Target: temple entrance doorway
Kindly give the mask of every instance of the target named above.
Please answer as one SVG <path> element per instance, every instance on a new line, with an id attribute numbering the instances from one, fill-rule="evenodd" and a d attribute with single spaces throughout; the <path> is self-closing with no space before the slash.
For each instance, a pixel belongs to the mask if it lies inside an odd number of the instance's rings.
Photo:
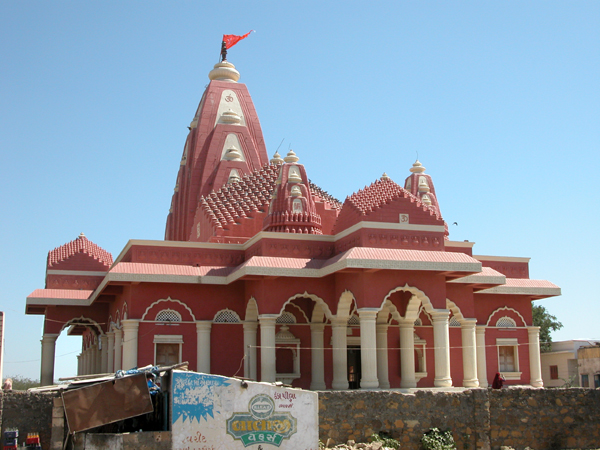
<path id="1" fill-rule="evenodd" d="M 361 369 L 361 353 L 360 346 L 348 346 L 347 351 L 347 371 L 348 375 L 349 389 L 360 389 Z"/>

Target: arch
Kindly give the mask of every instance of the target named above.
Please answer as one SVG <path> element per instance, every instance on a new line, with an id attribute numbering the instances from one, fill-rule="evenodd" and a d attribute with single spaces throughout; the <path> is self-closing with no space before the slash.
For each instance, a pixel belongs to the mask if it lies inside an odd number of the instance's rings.
<path id="1" fill-rule="evenodd" d="M 213 319 L 213 323 L 241 323 L 241 320 L 238 314 L 234 311 L 227 308 L 221 310 L 216 313 Z"/>
<path id="2" fill-rule="evenodd" d="M 497 309 L 490 314 L 486 323 L 486 326 L 490 326 L 493 316 L 497 313 L 501 311 L 510 311 L 516 314 L 521 320 L 523 325 L 521 326 L 527 326 L 526 322 L 521 314 L 516 310 L 512 308 L 505 306 Z"/>
<path id="3" fill-rule="evenodd" d="M 291 301 L 288 305 L 291 307 L 292 307 L 299 311 L 299 313 L 304 319 L 304 323 L 309 323 L 308 317 L 307 316 L 303 309 L 294 303 L 292 302 Z M 286 312 L 287 311 L 283 311 L 282 314 Z"/>
<path id="4" fill-rule="evenodd" d="M 127 320 L 128 316 L 128 306 L 127 302 L 124 302 L 122 309 L 122 315 L 121 313 L 122 320 Z"/>
<path id="5" fill-rule="evenodd" d="M 118 310 L 116 311 L 115 320 L 115 326 L 116 328 L 120 328 L 121 326 L 120 311 Z"/>
<path id="6" fill-rule="evenodd" d="M 64 324 L 58 333 L 61 334 L 64 329 L 68 326 L 75 325 L 74 321 L 88 321 L 90 324 L 81 323 L 77 323 L 77 325 L 82 325 L 87 327 L 96 329 L 98 335 L 103 335 L 104 333 L 101 326 L 97 322 L 92 319 L 86 317 L 82 316 L 71 319 Z"/>
<path id="7" fill-rule="evenodd" d="M 285 307 L 295 299 L 300 298 L 308 298 L 312 300 L 317 304 L 321 306 L 321 309 L 324 313 L 326 317 L 330 320 L 333 316 L 328 306 L 323 299 L 316 295 L 310 294 L 306 291 L 301 294 L 297 294 L 291 297 L 283 304 L 281 309 L 280 314 L 285 310 Z M 307 322 L 309 322 L 307 317 L 304 313 L 304 311 L 302 311 Z M 313 315 L 314 317 L 314 310 Z"/>
<path id="8" fill-rule="evenodd" d="M 146 320 L 146 317 L 150 310 L 156 305 L 162 302 L 173 302 L 181 305 L 188 311 L 191 316 L 193 321 L 197 321 L 196 320 L 195 316 L 192 311 L 185 303 L 181 301 L 176 299 L 172 299 L 171 297 L 167 297 L 166 299 L 160 299 L 154 302 L 146 308 L 145 312 L 142 316 L 141 320 Z"/>
<path id="9" fill-rule="evenodd" d="M 246 309 L 245 317 L 244 321 L 247 322 L 257 322 L 258 320 L 258 308 L 256 300 L 254 297 L 251 297 L 248 302 Z"/>
<path id="10" fill-rule="evenodd" d="M 338 304 L 336 317 L 340 318 L 344 318 L 348 319 L 351 314 L 351 310 L 353 302 L 355 303 L 355 298 L 352 292 L 346 289 L 341 295 Z"/>
<path id="11" fill-rule="evenodd" d="M 451 322 L 453 318 L 458 321 L 458 325 L 454 324 L 454 325 L 450 324 L 450 326 L 460 326 L 465 318 L 465 317 L 459 307 L 452 300 L 448 299 L 446 299 L 446 309 L 448 309 L 453 312 L 452 313 L 452 317 L 449 318 Z"/>
<path id="12" fill-rule="evenodd" d="M 313 309 L 313 310 L 311 318 L 311 323 L 323 323 L 323 319 L 325 318 L 325 313 L 321 305 L 322 304 L 316 303 Z"/>
<path id="13" fill-rule="evenodd" d="M 383 307 L 386 301 L 389 301 L 390 296 L 397 291 L 403 291 L 410 292 L 412 296 L 407 305 L 405 319 L 416 320 L 419 315 L 421 304 L 427 309 L 434 309 L 430 300 L 425 293 L 417 288 L 405 284 L 403 287 L 396 287 L 388 292 L 381 305 Z"/>

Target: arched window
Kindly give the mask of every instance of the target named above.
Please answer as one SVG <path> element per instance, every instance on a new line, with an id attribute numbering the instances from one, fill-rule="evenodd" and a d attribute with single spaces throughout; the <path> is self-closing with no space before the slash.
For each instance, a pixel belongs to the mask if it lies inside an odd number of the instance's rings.
<path id="1" fill-rule="evenodd" d="M 241 323 L 240 318 L 236 312 L 228 309 L 225 309 L 218 312 L 215 316 L 213 320 L 214 323 Z"/>
<path id="2" fill-rule="evenodd" d="M 461 324 L 454 314 L 451 318 L 450 316 L 449 326 L 452 327 L 460 327 L 461 325 Z"/>
<path id="3" fill-rule="evenodd" d="M 354 314 L 349 318 L 348 323 L 348 325 L 352 326 L 356 326 L 360 325 L 360 321 L 359 317 L 355 314 Z"/>
<path id="4" fill-rule="evenodd" d="M 171 309 L 167 309 L 160 311 L 156 316 L 156 321 L 159 322 L 181 322 L 182 320 L 180 313 Z"/>
<path id="5" fill-rule="evenodd" d="M 296 323 L 296 318 L 291 312 L 285 311 L 276 319 L 276 323 L 281 324 L 292 324 Z"/>
<path id="6" fill-rule="evenodd" d="M 496 323 L 496 327 L 501 328 L 511 328 L 516 327 L 516 323 L 515 320 L 507 316 L 506 316 L 499 318 Z"/>

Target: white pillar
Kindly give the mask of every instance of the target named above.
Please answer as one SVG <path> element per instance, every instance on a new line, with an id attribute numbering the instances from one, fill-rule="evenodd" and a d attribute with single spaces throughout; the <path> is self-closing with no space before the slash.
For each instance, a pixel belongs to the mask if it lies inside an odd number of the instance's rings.
<path id="1" fill-rule="evenodd" d="M 106 334 L 102 335 L 100 339 L 101 345 L 101 364 L 100 373 L 104 373 L 103 374 L 108 372 L 108 337 Z"/>
<path id="2" fill-rule="evenodd" d="M 325 323 L 310 323 L 311 335 L 311 379 L 310 390 L 325 390 L 326 388 L 324 377 L 324 331 Z"/>
<path id="3" fill-rule="evenodd" d="M 89 349 L 85 348 L 82 353 L 83 363 L 83 369 L 82 374 L 84 375 L 88 375 L 89 373 Z"/>
<path id="4" fill-rule="evenodd" d="M 399 324 L 400 326 L 400 352 L 401 374 L 401 388 L 416 388 L 417 385 L 415 373 L 414 344 L 414 320 L 401 320 Z"/>
<path id="5" fill-rule="evenodd" d="M 377 352 L 376 321 L 378 308 L 360 308 L 358 311 L 360 319 L 361 345 L 361 379 L 360 383 L 361 389 L 371 389 L 379 387 L 379 382 L 377 376 Z"/>
<path id="6" fill-rule="evenodd" d="M 476 334 L 475 330 L 477 320 L 469 318 L 461 321 L 462 352 L 463 362 L 463 387 L 478 387 L 479 385 L 477 374 L 477 363 L 476 340 Z"/>
<path id="7" fill-rule="evenodd" d="M 449 317 L 450 311 L 445 309 L 438 309 L 431 312 L 433 323 L 435 366 L 434 386 L 439 387 L 452 387 L 452 380 L 450 374 L 450 362 L 449 339 Z"/>
<path id="8" fill-rule="evenodd" d="M 334 318 L 332 321 L 332 343 L 333 347 L 332 351 L 333 367 L 333 374 L 332 389 L 339 390 L 348 389 L 347 358 L 347 318 Z"/>
<path id="9" fill-rule="evenodd" d="M 258 322 L 246 322 L 243 324 L 244 336 L 244 350 L 245 354 L 244 367 L 244 377 L 253 380 L 257 381 L 257 367 L 258 363 L 257 358 L 257 350 L 256 346 L 257 342 L 257 330 Z"/>
<path id="10" fill-rule="evenodd" d="M 98 373 L 97 366 L 97 344 L 92 344 L 91 348 L 90 349 L 90 366 L 91 370 L 89 373 L 94 374 Z"/>
<path id="11" fill-rule="evenodd" d="M 479 387 L 484 388 L 488 387 L 487 373 L 486 352 L 485 337 L 485 333 L 486 325 L 478 325 L 476 328 L 477 354 L 477 374 L 479 385 Z"/>
<path id="12" fill-rule="evenodd" d="M 276 360 L 275 337 L 276 318 L 280 315 L 272 314 L 259 315 L 261 343 L 261 381 L 268 382 L 276 382 Z"/>
<path id="13" fill-rule="evenodd" d="M 96 367 L 96 373 L 102 373 L 101 369 L 102 361 L 102 357 L 101 350 L 99 346 L 99 338 L 98 341 L 95 347 Z"/>
<path id="14" fill-rule="evenodd" d="M 115 371 L 114 361 L 115 361 L 114 353 L 115 349 L 115 332 L 111 331 L 106 333 L 107 337 L 107 373 L 114 373 Z"/>
<path id="15" fill-rule="evenodd" d="M 77 356 L 77 375 L 82 375 L 82 354 L 78 355 Z"/>
<path id="16" fill-rule="evenodd" d="M 529 347 L 530 373 L 530 385 L 536 387 L 543 387 L 543 380 L 541 374 L 541 361 L 540 352 L 539 333 L 540 327 L 528 327 Z"/>
<path id="17" fill-rule="evenodd" d="M 203 373 L 210 374 L 211 352 L 211 331 L 212 321 L 196 321 L 197 339 L 197 371 Z"/>
<path id="18" fill-rule="evenodd" d="M 128 370 L 138 366 L 138 340 L 139 320 L 128 319 L 126 320 L 122 320 L 123 334 L 123 369 Z"/>
<path id="19" fill-rule="evenodd" d="M 115 372 L 122 369 L 123 366 L 122 361 L 122 342 L 123 330 L 116 328 L 114 334 L 115 338 L 114 351 L 114 370 Z"/>
<path id="20" fill-rule="evenodd" d="M 44 334 L 41 340 L 42 347 L 41 352 L 41 368 L 40 385 L 43 386 L 53 385 L 55 356 L 55 344 L 59 334 Z"/>
<path id="21" fill-rule="evenodd" d="M 386 389 L 390 388 L 389 378 L 388 357 L 388 347 L 387 343 L 388 323 L 378 323 L 376 327 L 377 360 L 377 375 L 379 382 L 379 388 Z"/>

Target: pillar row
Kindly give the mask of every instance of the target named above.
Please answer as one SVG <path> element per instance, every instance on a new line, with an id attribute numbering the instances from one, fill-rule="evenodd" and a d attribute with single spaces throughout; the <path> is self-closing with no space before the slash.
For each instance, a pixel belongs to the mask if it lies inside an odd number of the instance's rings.
<path id="1" fill-rule="evenodd" d="M 115 359 L 114 355 L 115 345 L 115 333 L 111 331 L 106 333 L 107 337 L 107 373 L 111 373 L 115 372 L 114 363 Z"/>
<path id="2" fill-rule="evenodd" d="M 253 380 L 257 381 L 257 367 L 258 363 L 257 358 L 257 332 L 258 322 L 246 322 L 243 324 L 244 336 L 244 350 L 245 354 L 244 367 L 244 377 Z"/>
<path id="3" fill-rule="evenodd" d="M 349 386 L 348 382 L 347 367 L 347 318 L 334 318 L 332 321 L 332 346 L 333 374 L 332 389 L 339 390 L 346 390 Z"/>
<path id="4" fill-rule="evenodd" d="M 275 334 L 276 320 L 279 315 L 273 314 L 259 315 L 261 343 L 261 381 L 268 382 L 276 382 L 276 362 L 275 339 Z"/>
<path id="5" fill-rule="evenodd" d="M 211 333 L 212 321 L 196 321 L 197 341 L 197 371 L 208 374 L 210 373 L 211 361 Z"/>
<path id="6" fill-rule="evenodd" d="M 41 386 L 45 386 L 52 385 L 54 380 L 55 347 L 56 339 L 58 338 L 58 334 L 44 334 L 41 340 L 42 349 L 41 350 L 41 371 L 40 382 Z"/>
<path id="7" fill-rule="evenodd" d="M 115 333 L 115 338 L 114 361 L 114 370 L 115 372 L 122 369 L 122 340 L 123 334 L 122 330 L 117 328 L 114 333 Z"/>
<path id="8" fill-rule="evenodd" d="M 450 374 L 449 327 L 449 317 L 450 311 L 445 309 L 432 310 L 431 315 L 433 322 L 434 345 L 435 365 L 435 371 L 434 386 L 439 387 L 452 387 L 452 380 Z"/>
<path id="9" fill-rule="evenodd" d="M 403 320 L 399 322 L 400 328 L 400 352 L 401 374 L 401 380 L 400 387 L 405 389 L 412 388 L 416 388 L 417 384 L 415 370 L 414 347 L 414 320 Z"/>
<path id="10" fill-rule="evenodd" d="M 529 347 L 530 375 L 530 385 L 536 387 L 543 387 L 543 381 L 541 371 L 541 363 L 540 348 L 539 335 L 540 327 L 528 327 Z"/>
<path id="11" fill-rule="evenodd" d="M 476 337 L 476 319 L 472 318 L 464 319 L 461 322 L 462 352 L 463 360 L 463 387 L 478 387 L 479 385 L 477 374 L 477 360 Z"/>
<path id="12" fill-rule="evenodd" d="M 387 336 L 388 332 L 388 323 L 378 323 L 376 327 L 377 361 L 377 375 L 379 382 L 379 388 L 386 389 L 390 388 L 389 377 Z"/>
<path id="13" fill-rule="evenodd" d="M 361 389 L 371 389 L 380 387 L 377 375 L 377 350 L 376 323 L 378 308 L 360 308 L 358 311 L 360 319 L 361 347 L 361 379 L 360 383 Z"/>
<path id="14" fill-rule="evenodd" d="M 310 390 L 325 390 L 326 388 L 324 377 L 324 332 L 325 324 L 321 323 L 310 323 L 311 337 L 311 379 Z"/>
<path id="15" fill-rule="evenodd" d="M 476 328 L 477 357 L 477 376 L 479 384 L 479 387 L 484 388 L 488 387 L 486 354 L 485 335 L 486 325 L 477 325 Z"/>

